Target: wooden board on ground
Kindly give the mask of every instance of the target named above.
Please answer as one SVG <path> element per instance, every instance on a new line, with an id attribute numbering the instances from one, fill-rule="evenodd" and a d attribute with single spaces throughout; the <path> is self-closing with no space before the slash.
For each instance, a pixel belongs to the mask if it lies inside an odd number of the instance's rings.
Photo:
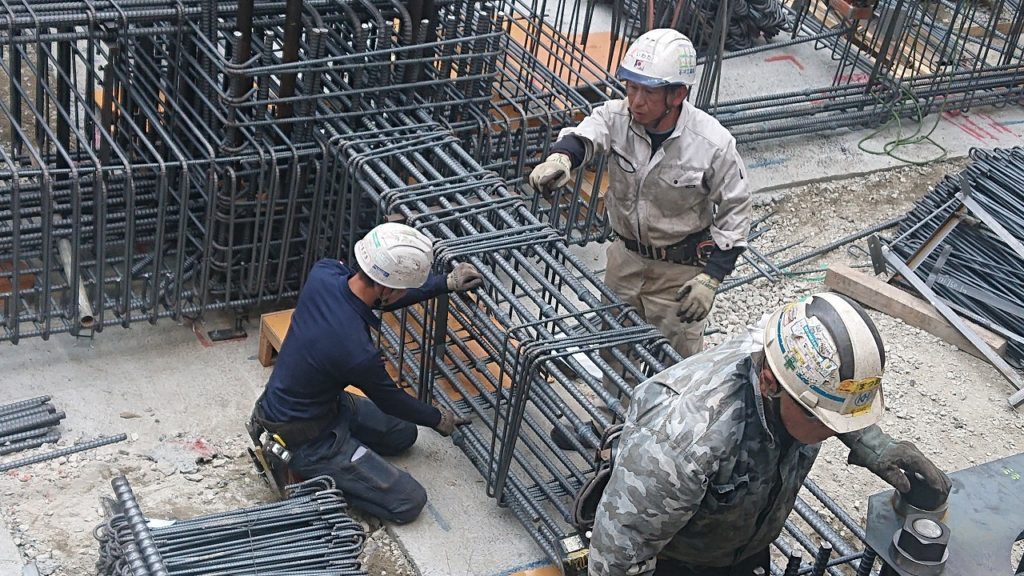
<path id="1" fill-rule="evenodd" d="M 983 355 L 965 338 L 928 302 L 887 283 L 876 277 L 839 264 L 833 264 L 827 270 L 825 282 L 826 286 L 855 300 L 862 304 L 899 319 L 912 326 L 922 329 L 975 356 L 984 359 Z M 968 321 L 967 324 L 1001 356 L 1005 355 L 1007 343 L 1003 337 Z"/>
<path id="2" fill-rule="evenodd" d="M 479 359 L 488 358 L 489 354 L 482 347 L 458 321 L 451 313 L 448 319 L 448 326 L 466 345 L 470 354 L 468 355 L 460 349 L 452 347 L 448 351 L 465 364 L 473 367 Z M 463 396 L 456 387 L 444 377 L 437 377 L 434 384 L 451 399 L 456 401 L 461 400 Z M 511 377 L 507 374 L 501 374 L 501 367 L 497 362 L 489 361 L 486 366 L 494 381 L 501 379 L 503 388 L 511 387 Z M 384 320 L 396 333 L 400 333 L 400 314 L 387 314 Z M 464 374 L 458 373 L 458 384 L 464 389 L 471 391 L 477 389 Z M 496 388 L 482 375 L 476 376 L 484 385 L 487 392 L 493 392 Z M 395 380 L 399 382 L 397 370 L 389 363 L 387 367 L 388 372 Z M 409 334 L 405 340 L 406 345 L 418 349 L 418 345 Z M 510 345 L 514 346 L 518 343 L 510 339 Z"/>
<path id="3" fill-rule="evenodd" d="M 13 272 L 14 268 L 13 261 L 9 260 L 7 261 L 0 261 L 0 272 L 5 273 L 0 278 L 0 292 L 9 292 L 13 290 Z M 19 272 L 17 278 L 17 283 L 19 290 L 28 290 L 34 287 L 35 283 L 35 278 L 34 274 L 23 272 L 31 268 L 29 264 L 19 260 Z"/>

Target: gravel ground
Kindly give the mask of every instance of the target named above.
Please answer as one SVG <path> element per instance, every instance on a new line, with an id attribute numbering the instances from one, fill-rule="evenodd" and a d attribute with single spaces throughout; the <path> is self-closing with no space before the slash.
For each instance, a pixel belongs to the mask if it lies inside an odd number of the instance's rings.
<path id="1" fill-rule="evenodd" d="M 26 558 L 35 560 L 42 574 L 77 576 L 93 573 L 97 547 L 90 532 L 104 517 L 99 498 L 112 496 L 109 480 L 119 473 L 127 473 L 145 512 L 155 518 L 187 518 L 206 513 L 239 508 L 270 500 L 273 494 L 255 477 L 245 450 L 247 437 L 199 438 L 185 432 L 169 431 L 157 441 L 133 437 L 130 441 L 0 475 L 0 511 Z M 991 366 L 927 334 L 880 313 L 871 312 L 887 345 L 886 413 L 881 425 L 895 437 L 912 440 L 941 466 L 953 470 L 1016 453 L 1024 443 L 1024 416 L 1009 409 L 1005 399 L 1012 389 Z M 772 228 L 755 243 L 766 250 L 803 238 L 806 244 L 772 258 L 777 261 L 901 214 L 937 180 L 964 167 L 962 159 L 923 167 L 906 167 L 847 180 L 810 185 L 760 197 L 759 216 L 774 212 L 765 224 Z M 783 302 L 823 289 L 821 273 L 792 276 L 772 285 L 763 279 L 723 294 L 716 302 L 710 325 L 719 332 L 707 338 L 712 346 Z M 863 521 L 868 496 L 887 487 L 865 470 L 845 466 L 845 448 L 837 441 L 827 441 L 812 476 L 853 515 Z M 363 556 L 367 569 L 373 575 L 413 576 L 416 572 L 386 529 L 372 519 L 362 519 L 370 536 Z M 868 262 L 867 255 L 842 249 L 803 267 L 814 268 L 834 261 L 858 266 Z M 122 413 L 121 418 L 148 418 L 159 423 L 155 409 L 142 407 L 137 413 Z M 62 447 L 76 439 L 74 434 L 66 434 Z M 16 391 L 3 394 L 15 399 Z"/>

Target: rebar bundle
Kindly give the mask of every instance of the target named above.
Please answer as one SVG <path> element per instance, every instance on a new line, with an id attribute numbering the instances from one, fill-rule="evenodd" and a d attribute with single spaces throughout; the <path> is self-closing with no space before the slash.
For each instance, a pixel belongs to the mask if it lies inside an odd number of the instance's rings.
<path id="1" fill-rule="evenodd" d="M 309 267 L 319 256 L 344 256 L 349 241 L 336 236 L 332 224 L 342 218 L 372 226 L 373 206 L 350 205 L 325 187 L 319 171 L 325 147 L 342 144 L 346 125 L 389 111 L 425 110 L 503 177 L 517 179 L 545 153 L 559 125 L 569 125 L 592 105 L 566 82 L 585 87 L 592 98 L 615 92 L 614 82 L 581 52 L 563 49 L 563 38 L 548 30 L 545 43 L 529 42 L 532 25 L 489 4 L 458 0 L 436 4 L 436 12 L 414 19 L 415 7 L 382 0 L 352 4 L 313 2 L 228 6 L 207 1 L 167 7 L 143 2 L 111 3 L 82 7 L 94 19 L 76 22 L 59 2 L 16 11 L 4 24 L 1 71 L 12 91 L 0 103 L 11 129 L 0 137 L 4 154 L 0 176 L 0 340 L 65 333 L 88 336 L 114 324 L 198 317 L 210 310 L 240 311 L 295 297 Z M 557 209 L 562 231 L 582 242 L 606 237 L 605 221 L 595 222 L 594 200 L 580 200 L 586 216 L 573 204 Z M 363 130 L 376 133 L 371 121 Z"/>
<path id="2" fill-rule="evenodd" d="M 366 537 L 361 525 L 347 515 L 347 504 L 330 478 L 320 477 L 287 487 L 287 498 L 281 502 L 151 526 L 142 514 L 128 481 L 123 477 L 117 477 L 112 482 L 120 512 L 95 528 L 94 535 L 100 544 L 100 558 L 97 562 L 97 572 L 104 576 L 212 575 L 216 574 L 304 576 L 365 576 L 358 559 Z"/>
<path id="3" fill-rule="evenodd" d="M 58 412 L 50 402 L 50 396 L 42 396 L 0 406 L 0 456 L 41 446 L 48 443 L 56 443 L 61 435 L 55 428 L 65 416 L 64 412 Z"/>
<path id="4" fill-rule="evenodd" d="M 962 315 L 1006 337 L 1008 357 L 1020 367 L 1024 362 L 1024 246 L 1024 201 L 1020 193 L 1024 184 L 1024 148 L 1016 147 L 1011 149 L 971 150 L 972 162 L 959 174 L 947 177 L 930 190 L 901 221 L 897 240 L 889 245 L 921 277 L 926 279 L 932 290 Z"/>

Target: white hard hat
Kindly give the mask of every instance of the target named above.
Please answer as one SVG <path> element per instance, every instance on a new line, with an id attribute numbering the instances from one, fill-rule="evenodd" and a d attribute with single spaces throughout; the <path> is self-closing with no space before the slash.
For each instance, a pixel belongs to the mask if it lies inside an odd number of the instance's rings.
<path id="1" fill-rule="evenodd" d="M 885 360 L 884 347 L 875 325 L 860 306 L 846 297 L 833 293 L 821 293 L 786 305 L 773 313 L 765 326 L 764 345 L 767 362 L 785 391 L 829 428 L 838 433 L 855 431 L 876 423 L 882 416 L 884 405 L 881 383 Z"/>
<path id="2" fill-rule="evenodd" d="M 691 42 L 686 36 L 674 29 L 654 29 L 645 33 L 629 46 L 616 74 L 616 78 L 651 88 L 682 85 L 691 86 L 696 82 L 696 52 Z"/>
<path id="3" fill-rule="evenodd" d="M 396 223 L 385 223 L 375 227 L 355 245 L 355 256 L 361 271 L 380 285 L 395 289 L 419 288 L 427 281 L 433 261 L 432 242 L 426 235 L 407 225 Z"/>

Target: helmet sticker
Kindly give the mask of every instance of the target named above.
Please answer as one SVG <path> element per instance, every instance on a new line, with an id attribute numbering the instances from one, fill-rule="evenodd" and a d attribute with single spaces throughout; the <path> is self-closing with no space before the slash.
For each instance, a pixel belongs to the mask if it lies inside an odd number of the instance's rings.
<path id="1" fill-rule="evenodd" d="M 877 393 L 877 389 L 872 389 L 861 394 L 850 396 L 847 400 L 839 413 L 854 416 L 867 412 L 871 408 L 874 399 Z"/>
<path id="2" fill-rule="evenodd" d="M 803 356 L 807 358 L 806 369 L 817 371 L 820 375 L 819 380 L 830 381 L 839 369 L 838 365 L 833 359 L 835 352 L 828 340 L 827 332 L 821 322 L 812 317 L 799 319 L 789 327 L 791 334 L 794 351 L 798 350 Z"/>
<path id="3" fill-rule="evenodd" d="M 840 382 L 837 388 L 838 391 L 849 394 L 856 394 L 876 389 L 880 386 L 881 378 L 877 377 L 868 377 L 859 380 L 849 379 Z"/>
<path id="4" fill-rule="evenodd" d="M 696 70 L 696 53 L 692 51 L 682 50 L 679 55 L 679 74 L 682 75 L 694 74 Z"/>

